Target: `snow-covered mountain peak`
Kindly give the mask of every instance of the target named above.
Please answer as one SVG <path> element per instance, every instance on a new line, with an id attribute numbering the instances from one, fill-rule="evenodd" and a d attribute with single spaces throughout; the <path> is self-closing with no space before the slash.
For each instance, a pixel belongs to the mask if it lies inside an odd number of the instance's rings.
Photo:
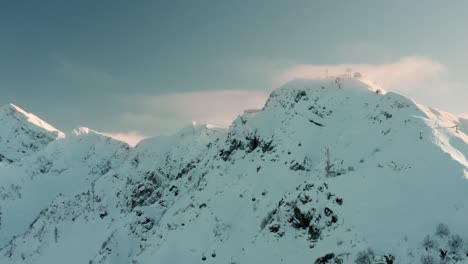
<path id="1" fill-rule="evenodd" d="M 385 91 L 377 86 L 364 80 L 346 77 L 335 78 L 305 79 L 292 81 L 273 91 L 270 95 L 262 111 L 253 111 L 244 113 L 246 119 L 259 115 L 265 111 L 270 113 L 272 119 L 278 120 L 290 115 L 310 116 L 312 112 L 316 117 L 310 122 L 318 120 L 318 126 L 323 125 L 320 120 L 324 121 L 330 118 L 337 117 L 336 112 L 347 112 L 351 114 L 355 113 L 358 108 L 360 113 L 378 110 L 386 111 L 385 106 L 388 108 L 395 106 L 387 105 L 386 101 L 391 102 L 397 105 L 408 107 L 415 104 L 412 101 L 399 95 Z M 372 109 L 373 106 L 380 109 Z"/>
<path id="2" fill-rule="evenodd" d="M 204 123 L 202 122 L 193 121 L 192 123 L 192 127 L 196 128 L 197 127 L 211 129 L 221 129 L 222 131 L 223 127 L 215 125 L 215 124 Z"/>
<path id="3" fill-rule="evenodd" d="M 194 136 L 201 136 L 199 135 L 221 132 L 225 131 L 227 129 L 210 124 L 203 123 L 197 122 L 192 122 L 191 124 L 184 127 L 175 133 L 174 135 L 178 135 L 182 137 L 189 135 Z"/>
<path id="4" fill-rule="evenodd" d="M 57 138 L 63 138 L 65 135 L 60 131 L 51 125 L 41 119 L 35 115 L 27 112 L 14 104 L 11 103 L 0 107 L 0 118 L 3 118 L 4 122 L 7 117 L 11 117 L 22 123 L 28 122 L 33 125 L 41 129 L 52 132 L 57 134 Z"/>
<path id="5" fill-rule="evenodd" d="M 27 112 L 13 104 L 8 104 L 0 108 L 0 162 L 12 163 L 37 151 L 42 149 L 51 142 L 57 139 L 61 139 L 65 137 L 63 133 L 33 114 Z"/>
<path id="6" fill-rule="evenodd" d="M 126 142 L 122 140 L 117 137 L 114 137 L 112 134 L 99 132 L 95 130 L 85 127 L 79 127 L 75 129 L 71 132 L 72 137 L 71 138 L 83 139 L 84 138 L 93 138 L 99 140 L 115 141 L 116 144 L 123 144 L 129 147 L 131 146 Z"/>
<path id="7" fill-rule="evenodd" d="M 76 136 L 87 135 L 100 135 L 104 136 L 103 134 L 99 132 L 86 127 L 78 127 L 72 131 L 72 134 Z"/>
<path id="8" fill-rule="evenodd" d="M 0 211 L 3 215 L 0 224 L 0 262 L 5 263 L 224 263 L 404 264 L 415 263 L 468 263 L 466 224 L 468 217 L 468 143 L 467 120 L 437 109 L 418 104 L 403 96 L 382 89 L 367 80 L 343 77 L 293 81 L 272 93 L 263 109 L 246 111 L 226 130 L 195 123 L 170 136 L 160 136 L 143 140 L 133 149 L 87 128 L 80 128 L 64 140 L 55 141 L 30 159 L 31 166 L 19 168 L 21 177 L 10 167 L 0 167 L 0 172 L 11 177 L 0 178 Z M 27 218 L 19 208 L 29 208 Z"/>
<path id="9" fill-rule="evenodd" d="M 217 138 L 223 135 L 226 131 L 226 129 L 217 127 L 202 123 L 192 122 L 191 124 L 186 126 L 182 128 L 172 135 L 167 136 L 167 135 L 153 137 L 144 139 L 138 143 L 135 147 L 137 149 L 147 149 L 150 151 L 158 151 L 167 147 L 172 148 L 177 145 L 184 145 L 184 142 L 191 145 L 197 142 L 203 144 L 207 144 Z"/>
<path id="10" fill-rule="evenodd" d="M 370 80 L 362 77 L 360 78 L 355 78 L 353 79 L 358 80 L 363 83 L 367 85 L 369 90 L 374 92 L 378 92 L 377 91 L 382 94 L 386 94 L 387 92 L 386 90 L 377 84 Z"/>
<path id="11" fill-rule="evenodd" d="M 12 111 L 23 112 L 25 111 L 21 109 L 14 104 L 13 103 L 9 103 L 9 104 L 4 105 L 0 107 L 0 112 L 7 112 Z"/>
<path id="12" fill-rule="evenodd" d="M 329 89 L 334 87 L 338 89 L 342 89 L 349 92 L 356 92 L 369 91 L 374 92 L 380 94 L 384 94 L 388 92 L 378 85 L 371 81 L 367 79 L 363 78 L 356 78 L 344 76 L 340 76 L 338 77 L 315 78 L 309 79 L 295 79 L 286 83 L 274 91 L 278 91 L 292 89 L 299 89 L 302 87 L 308 87 L 308 89 L 326 90 L 323 92 L 330 92 L 334 90 Z"/>

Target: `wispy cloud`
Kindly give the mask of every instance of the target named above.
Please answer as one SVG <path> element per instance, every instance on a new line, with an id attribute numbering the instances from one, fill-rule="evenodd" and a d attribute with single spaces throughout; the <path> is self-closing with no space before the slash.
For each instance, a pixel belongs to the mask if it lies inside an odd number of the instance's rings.
<path id="1" fill-rule="evenodd" d="M 446 70 L 444 66 L 438 62 L 425 57 L 404 57 L 397 61 L 381 64 L 348 64 L 326 65 L 306 64 L 294 66 L 286 70 L 278 76 L 275 80 L 277 84 L 282 84 L 297 78 L 314 78 L 327 76 L 327 74 L 331 76 L 345 74 L 348 68 L 355 72 L 359 72 L 368 78 L 386 88 L 390 88 L 402 90 L 410 90 L 420 88 L 414 84 L 419 84 L 429 78 L 432 79 L 441 75 Z"/>
<path id="2" fill-rule="evenodd" d="M 249 62 L 254 71 L 261 72 L 266 79 L 268 74 L 275 88 L 291 80 L 298 78 L 311 78 L 322 77 L 326 75 L 341 75 L 351 68 L 353 72 L 359 72 L 367 78 L 387 90 L 403 94 L 424 104 L 438 107 L 454 112 L 466 112 L 466 103 L 464 98 L 468 98 L 468 94 L 461 84 L 450 79 L 447 68 L 440 62 L 426 57 L 418 56 L 403 57 L 396 61 L 379 64 L 341 64 L 337 65 L 303 64 L 293 66 L 289 63 L 281 68 L 281 62 L 272 64 L 264 61 L 253 64 Z M 120 97 L 122 108 L 128 110 L 120 114 L 119 119 L 122 126 L 135 128 L 144 131 L 152 131 L 151 135 L 169 134 L 194 121 L 212 124 L 223 127 L 229 126 L 234 119 L 246 109 L 261 108 L 264 104 L 272 88 L 266 86 L 264 90 L 220 90 L 165 94 L 156 96 L 138 95 L 128 95 Z M 258 66 L 266 66 L 264 70 L 254 70 Z"/>
<path id="3" fill-rule="evenodd" d="M 430 58 L 419 56 L 401 57 L 398 61 L 379 64 L 351 64 L 329 65 L 306 64 L 298 65 L 288 68 L 278 75 L 273 78 L 273 82 L 278 86 L 296 78 L 310 78 L 323 77 L 327 75 L 337 75 L 344 74 L 348 68 L 355 72 L 359 72 L 367 78 L 387 90 L 403 94 L 424 104 L 438 107 L 455 112 L 461 112 L 466 111 L 466 98 L 468 98 L 468 90 L 459 82 L 452 80 L 447 67 L 439 62 Z"/>
<path id="4" fill-rule="evenodd" d="M 259 108 L 263 107 L 269 93 L 265 91 L 220 90 L 216 91 L 203 91 L 183 93 L 176 93 L 157 96 L 140 96 L 130 95 L 120 98 L 121 103 L 128 109 L 132 109 L 132 111 L 123 113 L 120 117 L 122 122 L 127 126 L 140 127 L 145 127 L 148 131 L 152 125 L 156 134 L 164 134 L 171 133 L 179 128 L 192 122 L 211 124 L 222 127 L 226 127 L 230 125 L 233 120 L 246 109 Z"/>
<path id="5" fill-rule="evenodd" d="M 264 80 L 271 80 L 264 82 L 266 87 L 256 87 L 264 90 L 209 90 L 192 92 L 157 95 L 137 95 L 129 93 L 117 96 L 118 109 L 123 111 L 110 117 L 116 127 L 128 128 L 132 131 L 141 131 L 150 136 L 173 133 L 180 128 L 193 122 L 207 123 L 223 127 L 229 126 L 234 119 L 246 109 L 261 108 L 264 104 L 271 90 L 291 80 L 298 78 L 311 78 L 322 77 L 326 75 L 337 75 L 345 73 L 348 68 L 355 72 L 359 72 L 367 78 L 387 90 L 403 94 L 424 104 L 438 107 L 456 113 L 462 113 L 467 112 L 466 103 L 468 92 L 461 83 L 452 80 L 447 67 L 438 61 L 422 56 L 409 56 L 393 61 L 377 64 L 337 64 L 333 65 L 319 64 L 295 64 L 290 61 L 272 61 L 265 59 L 253 58 L 245 63 L 243 70 L 255 75 Z M 57 57 L 56 59 L 62 70 L 80 78 L 95 78 L 104 82 L 112 82 L 112 76 L 106 73 L 71 62 L 65 58 Z M 133 145 L 144 137 L 141 133 L 106 133 Z"/>

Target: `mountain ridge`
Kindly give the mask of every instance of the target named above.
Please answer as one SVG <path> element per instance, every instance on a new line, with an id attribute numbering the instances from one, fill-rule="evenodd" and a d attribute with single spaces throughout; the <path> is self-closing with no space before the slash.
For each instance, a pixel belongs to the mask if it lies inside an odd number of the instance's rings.
<path id="1" fill-rule="evenodd" d="M 31 214 L 30 223 L 5 234 L 5 220 L 0 221 L 0 259 L 2 263 L 308 263 L 436 263 L 444 261 L 466 264 L 468 255 L 466 223 L 468 217 L 467 170 L 468 142 L 464 120 L 452 114 L 418 104 L 407 98 L 353 78 L 340 77 L 314 80 L 296 80 L 273 92 L 261 110 L 247 112 L 237 118 L 227 130 L 212 129 L 203 125 L 191 126 L 172 136 L 143 140 L 134 149 L 104 137 L 90 138 L 85 148 L 79 138 L 64 146 L 65 140 L 58 140 L 27 159 L 34 160 L 39 168 L 49 162 L 52 153 L 70 158 L 53 162 L 46 171 L 37 173 L 35 179 L 84 179 L 65 192 L 57 191 Z M 28 183 L 31 172 L 12 163 L 0 167 L 0 176 L 18 170 L 24 180 L 13 186 L 0 177 L 0 213 L 11 222 L 20 214 L 14 210 L 22 199 L 24 207 L 34 198 L 10 198 L 25 194 L 26 187 L 38 185 L 35 181 Z"/>
<path id="2" fill-rule="evenodd" d="M 63 133 L 33 114 L 29 113 L 12 103 L 0 107 L 0 111 L 2 114 L 11 115 L 15 116 L 18 120 L 22 120 L 27 121 L 38 127 L 52 132 L 56 132 L 58 135 L 58 137 L 63 136 Z"/>

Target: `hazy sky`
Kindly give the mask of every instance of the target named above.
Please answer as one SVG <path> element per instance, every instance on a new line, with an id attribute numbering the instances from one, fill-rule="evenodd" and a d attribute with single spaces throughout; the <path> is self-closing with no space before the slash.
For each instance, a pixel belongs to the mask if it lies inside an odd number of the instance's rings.
<path id="1" fill-rule="evenodd" d="M 340 71 L 347 66 L 359 70 L 386 89 L 406 94 L 423 103 L 460 113 L 468 112 L 468 15 L 468 2 L 464 1 L 320 1 L 218 1 L 142 1 L 95 0 L 65 1 L 28 1 L 16 0 L 0 2 L 0 105 L 12 102 L 44 119 L 65 132 L 79 126 L 86 126 L 96 130 L 111 133 L 138 133 L 148 136 L 170 133 L 191 121 L 209 122 L 226 126 L 242 109 L 260 106 L 270 90 L 292 78 L 320 76 L 326 69 Z"/>

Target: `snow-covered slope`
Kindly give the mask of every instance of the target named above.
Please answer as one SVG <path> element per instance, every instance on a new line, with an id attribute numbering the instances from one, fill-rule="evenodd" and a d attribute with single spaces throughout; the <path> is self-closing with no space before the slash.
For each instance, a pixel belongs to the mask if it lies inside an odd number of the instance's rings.
<path id="1" fill-rule="evenodd" d="M 34 174 L 34 167 L 27 169 L 10 164 L 0 171 L 0 175 L 21 175 L 25 180 L 10 190 L 14 195 L 16 189 L 28 199 L 6 197 L 9 209 L 3 209 L 2 219 L 7 217 L 7 230 L 24 213 L 10 209 L 18 206 L 32 212 L 31 217 L 13 232 L 0 230 L 0 263 L 319 263 L 468 263 L 468 151 L 467 120 L 443 111 L 418 104 L 400 95 L 385 91 L 367 81 L 348 78 L 329 78 L 325 79 L 294 81 L 273 92 L 261 111 L 248 111 L 236 119 L 227 131 L 196 124 L 172 136 L 147 139 L 131 149 L 99 134 L 80 128 L 76 136 L 54 141 L 38 154 L 28 157 L 28 163 L 35 164 L 40 157 L 54 161 L 45 176 Z M 42 187 L 36 183 L 39 178 L 55 179 Z M 73 188 L 64 187 L 66 181 L 73 181 Z M 27 184 L 43 191 L 29 191 Z M 34 202 L 47 196 L 40 206 Z M 67 173 L 51 173 L 65 168 Z"/>
<path id="2" fill-rule="evenodd" d="M 88 188 L 90 184 L 103 175 L 111 172 L 114 167 L 119 166 L 128 155 L 129 149 L 128 145 L 83 128 L 79 128 L 69 137 L 62 136 L 51 142 L 15 163 L 0 163 L 0 245 L 5 244 L 15 236 L 23 233 L 39 214 L 43 210 L 47 208 L 52 200 L 58 196 L 72 194 L 80 190 Z M 23 138 L 17 138 L 18 144 L 23 145 Z M 79 130 L 86 130 L 88 133 L 75 133 Z"/>
<path id="3" fill-rule="evenodd" d="M 64 134 L 34 115 L 27 112 L 12 104 L 8 104 L 0 108 L 0 162 L 11 163 L 19 159 L 45 147 L 49 143 L 55 139 L 64 137 Z"/>

